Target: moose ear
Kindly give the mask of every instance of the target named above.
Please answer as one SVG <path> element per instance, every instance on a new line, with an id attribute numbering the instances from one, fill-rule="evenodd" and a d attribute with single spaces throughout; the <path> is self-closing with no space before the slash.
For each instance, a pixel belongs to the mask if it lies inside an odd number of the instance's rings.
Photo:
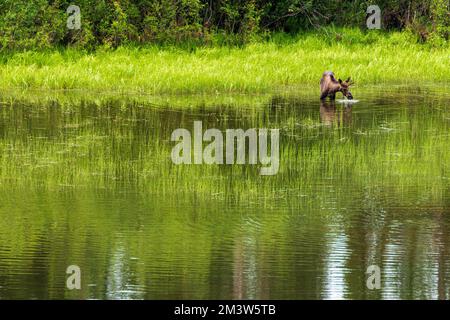
<path id="1" fill-rule="evenodd" d="M 347 83 L 350 82 L 351 78 L 352 77 L 348 77 L 348 79 L 346 81 Z"/>
<path id="2" fill-rule="evenodd" d="M 339 77 L 338 81 L 341 85 L 342 83 L 342 81 Z"/>

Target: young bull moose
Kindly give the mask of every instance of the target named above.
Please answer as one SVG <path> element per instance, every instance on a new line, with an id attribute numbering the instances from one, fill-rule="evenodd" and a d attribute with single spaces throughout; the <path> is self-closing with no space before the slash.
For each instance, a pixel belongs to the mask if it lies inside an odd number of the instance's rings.
<path id="1" fill-rule="evenodd" d="M 336 92 L 341 92 L 348 99 L 354 99 L 351 93 L 349 90 L 349 86 L 353 83 L 350 83 L 350 77 L 345 81 L 340 80 L 342 79 L 336 80 L 333 72 L 329 71 L 325 71 L 322 76 L 320 82 L 321 94 L 320 99 L 322 100 L 329 96 L 333 101 L 335 98 Z"/>

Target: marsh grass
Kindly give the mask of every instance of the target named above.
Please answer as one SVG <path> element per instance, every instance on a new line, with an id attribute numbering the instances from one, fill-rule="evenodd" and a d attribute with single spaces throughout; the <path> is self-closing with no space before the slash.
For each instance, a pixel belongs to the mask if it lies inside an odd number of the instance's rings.
<path id="1" fill-rule="evenodd" d="M 139 192 L 169 196 L 194 195 L 213 198 L 258 201 L 293 199 L 304 195 L 326 199 L 328 192 L 323 186 L 333 184 L 335 194 L 348 198 L 345 194 L 350 189 L 363 189 L 367 186 L 388 189 L 401 196 L 408 190 L 438 203 L 444 199 L 450 176 L 450 115 L 446 103 L 448 96 L 437 91 L 431 99 L 429 93 L 419 96 L 406 94 L 387 96 L 381 101 L 392 107 L 385 109 L 372 105 L 373 110 L 360 114 L 361 104 L 355 106 L 353 119 L 349 120 L 345 106 L 338 106 L 329 124 L 324 123 L 317 109 L 303 109 L 309 104 L 317 104 L 316 100 L 307 101 L 287 95 L 276 96 L 264 102 L 264 108 L 255 105 L 240 107 L 240 101 L 205 106 L 202 102 L 191 102 L 192 109 L 181 109 L 164 107 L 148 108 L 143 101 L 106 100 L 99 104 L 81 99 L 76 106 L 72 103 L 59 104 L 56 100 L 31 104 L 25 100 L 15 100 L 12 104 L 0 106 L 0 185 L 9 188 L 29 186 L 53 190 L 69 188 L 83 188 L 120 189 L 125 186 Z M 273 177 L 261 177 L 257 166 L 227 166 L 203 165 L 175 166 L 169 158 L 174 143 L 170 142 L 170 134 L 174 129 L 183 127 L 192 129 L 193 120 L 202 120 L 209 127 L 224 128 L 281 127 L 280 172 Z M 409 105 L 423 105 L 415 108 Z"/>
<path id="2" fill-rule="evenodd" d="M 346 29 L 332 30 L 327 30 L 295 36 L 275 35 L 265 41 L 240 47 L 195 47 L 188 50 L 176 47 L 121 47 L 113 51 L 100 49 L 91 53 L 71 49 L 37 52 L 31 51 L 0 54 L 0 89 L 79 89 L 105 92 L 149 94 L 200 93 L 268 93 L 281 88 L 292 87 L 299 91 L 316 86 L 324 70 L 333 70 L 338 77 L 352 76 L 359 87 L 377 84 L 406 84 L 434 82 L 448 83 L 450 79 L 448 74 L 450 57 L 448 44 L 436 49 L 415 43 L 407 33 L 364 33 L 357 29 Z"/>

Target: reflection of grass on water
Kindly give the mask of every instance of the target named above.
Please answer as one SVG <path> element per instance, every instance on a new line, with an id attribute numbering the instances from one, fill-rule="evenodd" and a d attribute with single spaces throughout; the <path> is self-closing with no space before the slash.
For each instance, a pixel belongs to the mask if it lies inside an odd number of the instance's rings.
<path id="1" fill-rule="evenodd" d="M 100 107 L 84 102 L 75 107 L 54 108 L 54 101 L 44 105 L 0 106 L 0 183 L 3 187 L 36 186 L 54 189 L 72 187 L 113 189 L 122 185 L 135 188 L 145 193 L 168 194 L 196 194 L 216 198 L 269 199 L 323 192 L 320 185 L 332 178 L 337 193 L 344 193 L 349 186 L 383 186 L 400 191 L 404 188 L 413 187 L 437 199 L 442 198 L 450 179 L 450 156 L 449 121 L 445 121 L 445 99 L 441 98 L 424 108 L 406 109 L 388 116 L 373 114 L 373 119 L 367 119 L 353 127 L 345 124 L 344 108 L 338 108 L 335 121 L 344 121 L 341 125 L 336 124 L 323 125 L 318 113 L 296 113 L 295 107 L 277 108 L 267 113 L 248 108 L 234 114 L 233 107 L 209 107 L 209 113 L 195 112 L 162 111 L 141 107 L 141 102 L 131 103 L 124 109 L 121 102 L 110 101 Z M 276 127 L 281 128 L 280 159 L 280 172 L 272 177 L 261 177 L 257 166 L 198 165 L 178 166 L 171 164 L 170 153 L 174 144 L 169 141 L 172 130 L 181 127 L 191 128 L 193 121 L 202 117 L 209 127 Z M 400 105 L 409 103 L 399 100 Z"/>
<path id="2" fill-rule="evenodd" d="M 192 109 L 211 108 L 223 105 L 230 105 L 239 106 L 239 110 L 246 109 L 254 109 L 258 107 L 262 107 L 270 101 L 272 94 L 231 94 L 227 95 L 217 94 L 204 94 L 156 95 L 136 94 L 130 93 L 121 95 L 113 92 L 76 90 L 14 90 L 0 90 L 0 106 L 14 105 L 16 103 L 23 103 L 39 105 L 54 103 L 67 109 L 74 108 L 79 105 L 85 103 L 96 106 L 100 108 L 113 104 L 121 104 L 121 108 L 126 108 L 130 104 L 142 105 L 146 108 L 151 108 L 163 111 L 166 109 L 175 109 L 179 110 Z"/>
<path id="3" fill-rule="evenodd" d="M 348 266 L 359 271 L 369 257 L 382 262 L 387 247 L 399 239 L 392 235 L 393 221 L 399 216 L 416 220 L 400 229 L 402 244 L 411 242 L 407 254 L 399 250 L 399 267 L 410 268 L 404 261 L 438 259 L 429 249 L 439 241 L 446 241 L 445 232 L 437 232 L 425 242 L 420 235 L 427 227 L 437 228 L 437 220 L 448 207 L 450 167 L 449 111 L 445 94 L 430 102 L 425 98 L 413 108 L 407 108 L 412 98 L 406 95 L 396 100 L 398 111 L 368 112 L 364 117 L 355 106 L 352 120 L 344 117 L 345 108 L 338 107 L 329 125 L 323 125 L 318 108 L 298 111 L 302 104 L 291 97 L 277 97 L 257 102 L 219 98 L 213 103 L 191 100 L 192 110 L 172 108 L 147 108 L 144 100 L 101 98 L 96 102 L 73 97 L 41 99 L 36 96 L 9 99 L 3 94 L 0 112 L 0 205 L 3 221 L 0 225 L 0 241 L 5 249 L 3 253 L 6 284 L 17 273 L 33 271 L 34 276 L 25 275 L 26 283 L 42 297 L 55 298 L 105 297 L 107 293 L 121 293 L 112 285 L 115 271 L 123 275 L 124 281 L 145 286 L 146 298 L 232 298 L 227 288 L 235 270 L 249 257 L 257 260 L 256 276 L 268 282 L 259 296 L 275 294 L 279 298 L 305 297 L 318 298 L 322 284 L 307 271 L 315 269 L 318 275 L 331 274 L 325 264 L 336 234 L 348 234 Z M 169 157 L 173 143 L 168 142 L 172 129 L 192 126 L 192 121 L 201 119 L 210 127 L 281 127 L 280 170 L 276 176 L 262 177 L 256 167 L 195 165 L 175 167 Z M 74 261 L 82 268 L 84 282 L 80 291 L 53 290 L 60 286 L 58 279 Z M 362 211 L 364 219 L 375 219 L 380 225 L 365 222 L 355 225 L 351 218 Z M 286 260 L 294 266 L 295 281 L 279 282 L 286 279 Z M 408 212 L 416 203 L 428 216 L 421 220 Z M 299 281 L 314 291 L 297 294 Z M 359 277 L 354 292 L 354 298 L 362 298 Z M 21 297 L 19 291 L 7 291 L 8 297 Z M 249 249 L 245 239 L 253 240 L 258 247 Z M 216 291 L 211 291 L 211 283 L 224 285 Z M 366 237 L 376 233 L 374 246 Z M 422 274 L 428 280 L 435 269 Z M 265 266 L 271 266 L 269 278 Z M 310 261 L 305 267 L 299 261 Z"/>
<path id="4" fill-rule="evenodd" d="M 248 93 L 272 91 L 276 88 L 293 86 L 300 90 L 305 87 L 316 86 L 323 71 L 331 69 L 340 77 L 352 76 L 359 85 L 410 83 L 438 81 L 448 82 L 449 57 L 448 46 L 433 49 L 413 42 L 406 33 L 379 34 L 375 33 L 364 34 L 357 29 L 343 29 L 342 33 L 345 39 L 349 36 L 350 41 L 328 43 L 320 34 L 306 34 L 287 40 L 274 40 L 267 42 L 248 45 L 242 48 L 216 47 L 199 47 L 193 52 L 168 47 L 128 48 L 123 47 L 113 51 L 99 51 L 89 54 L 70 49 L 64 51 L 4 53 L 0 57 L 0 88 L 45 89 L 77 89 L 154 94 L 169 93 L 191 93 L 206 92 L 212 94 L 219 92 L 243 92 Z"/>

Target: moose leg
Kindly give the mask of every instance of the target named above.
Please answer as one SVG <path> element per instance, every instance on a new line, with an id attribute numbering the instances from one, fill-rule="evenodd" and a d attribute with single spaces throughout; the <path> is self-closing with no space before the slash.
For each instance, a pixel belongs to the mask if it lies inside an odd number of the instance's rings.
<path id="1" fill-rule="evenodd" d="M 329 92 L 325 91 L 321 93 L 320 99 L 322 100 L 326 99 L 327 95 L 328 97 L 328 93 Z"/>
<path id="2" fill-rule="evenodd" d="M 329 95 L 329 96 L 331 100 L 335 100 L 335 98 L 336 94 L 334 93 L 330 94 Z"/>

